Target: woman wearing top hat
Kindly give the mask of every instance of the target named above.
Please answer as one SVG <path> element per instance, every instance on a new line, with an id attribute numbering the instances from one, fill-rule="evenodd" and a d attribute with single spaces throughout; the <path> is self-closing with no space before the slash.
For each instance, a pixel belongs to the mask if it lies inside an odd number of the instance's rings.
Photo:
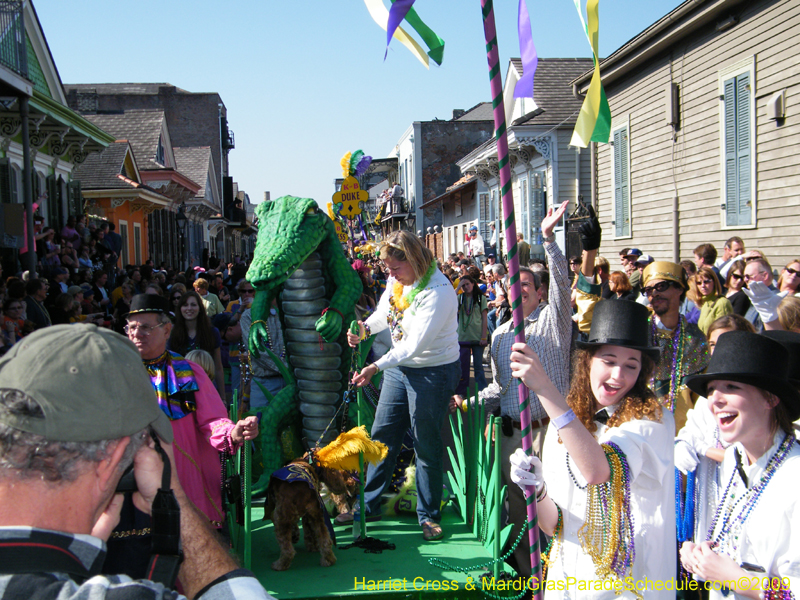
<path id="1" fill-rule="evenodd" d="M 723 459 L 721 481 L 722 491 L 703 543 L 684 542 L 680 555 L 683 568 L 708 583 L 711 598 L 742 598 L 787 599 L 800 589 L 800 517 L 797 495 L 797 482 L 800 477 L 800 452 L 791 425 L 800 414 L 800 396 L 794 384 L 789 381 L 789 353 L 784 345 L 767 337 L 747 332 L 735 331 L 720 336 L 706 373 L 688 378 L 687 385 L 695 392 L 707 397 L 723 439 L 730 444 Z"/>
<path id="2" fill-rule="evenodd" d="M 591 598 L 640 597 L 646 581 L 672 581 L 676 566 L 674 554 L 669 551 L 675 535 L 673 446 L 674 422 L 670 411 L 663 409 L 647 385 L 660 351 L 649 343 L 646 308 L 638 303 L 603 300 L 596 304 L 588 342 L 578 342 L 573 379 L 567 398 L 563 397 L 547 377 L 535 353 L 521 343 L 513 345 L 511 372 L 537 394 L 552 421 L 546 436 L 542 462 L 525 456 L 521 450 L 511 457 L 513 479 L 527 485 L 535 485 L 539 524 L 546 534 L 553 536 L 547 560 L 546 597 Z M 675 598 L 675 590 L 648 590 L 643 594 L 649 598 Z"/>

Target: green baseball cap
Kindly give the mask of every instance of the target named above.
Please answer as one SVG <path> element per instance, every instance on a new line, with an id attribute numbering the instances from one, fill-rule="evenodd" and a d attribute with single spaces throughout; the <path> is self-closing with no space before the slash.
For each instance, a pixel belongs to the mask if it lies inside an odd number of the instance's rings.
<path id="1" fill-rule="evenodd" d="M 133 434 L 152 426 L 161 439 L 171 443 L 174 437 L 171 423 L 159 406 L 148 374 L 137 349 L 126 337 L 92 324 L 74 324 L 47 327 L 34 332 L 17 343 L 0 360 L 0 390 L 19 390 L 37 402 L 44 413 L 43 417 L 11 415 L 0 406 L 0 422 L 10 427 L 42 436 L 52 441 L 83 442 L 117 439 Z"/>

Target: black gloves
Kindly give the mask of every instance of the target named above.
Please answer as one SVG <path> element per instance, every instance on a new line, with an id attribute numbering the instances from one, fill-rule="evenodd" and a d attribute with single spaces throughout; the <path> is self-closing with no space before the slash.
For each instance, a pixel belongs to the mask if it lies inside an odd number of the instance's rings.
<path id="1" fill-rule="evenodd" d="M 579 230 L 583 251 L 589 251 L 598 249 L 601 243 L 602 231 L 599 221 L 592 206 L 588 204 L 587 209 L 590 218 L 580 226 Z"/>

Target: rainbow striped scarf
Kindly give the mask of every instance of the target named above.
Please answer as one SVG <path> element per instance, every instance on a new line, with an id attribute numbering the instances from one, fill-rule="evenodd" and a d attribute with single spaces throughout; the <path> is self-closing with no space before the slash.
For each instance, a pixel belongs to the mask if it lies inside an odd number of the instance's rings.
<path id="1" fill-rule="evenodd" d="M 157 397 L 158 403 L 163 412 L 172 420 L 178 420 L 196 411 L 196 404 L 193 392 L 199 389 L 198 385 L 189 362 L 179 354 L 166 350 L 163 355 L 156 359 L 144 362 Z"/>

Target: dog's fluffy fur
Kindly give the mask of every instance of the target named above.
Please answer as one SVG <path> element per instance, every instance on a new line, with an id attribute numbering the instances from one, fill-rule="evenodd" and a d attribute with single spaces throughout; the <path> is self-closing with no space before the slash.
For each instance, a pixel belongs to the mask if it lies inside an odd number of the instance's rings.
<path id="1" fill-rule="evenodd" d="M 293 545 L 299 541 L 299 532 L 298 521 L 302 520 L 306 550 L 310 552 L 319 551 L 321 555 L 320 565 L 324 567 L 335 565 L 337 559 L 332 550 L 332 540 L 326 527 L 319 498 L 320 484 L 325 484 L 333 494 L 347 494 L 349 488 L 353 488 L 353 483 L 344 471 L 313 467 L 308 463 L 307 455 L 290 463 L 299 466 L 309 473 L 316 484 L 316 490 L 312 490 L 306 482 L 288 482 L 276 479 L 271 480 L 268 490 L 264 519 L 272 519 L 281 554 L 279 559 L 271 564 L 274 570 L 281 571 L 289 569 L 296 552 Z"/>

